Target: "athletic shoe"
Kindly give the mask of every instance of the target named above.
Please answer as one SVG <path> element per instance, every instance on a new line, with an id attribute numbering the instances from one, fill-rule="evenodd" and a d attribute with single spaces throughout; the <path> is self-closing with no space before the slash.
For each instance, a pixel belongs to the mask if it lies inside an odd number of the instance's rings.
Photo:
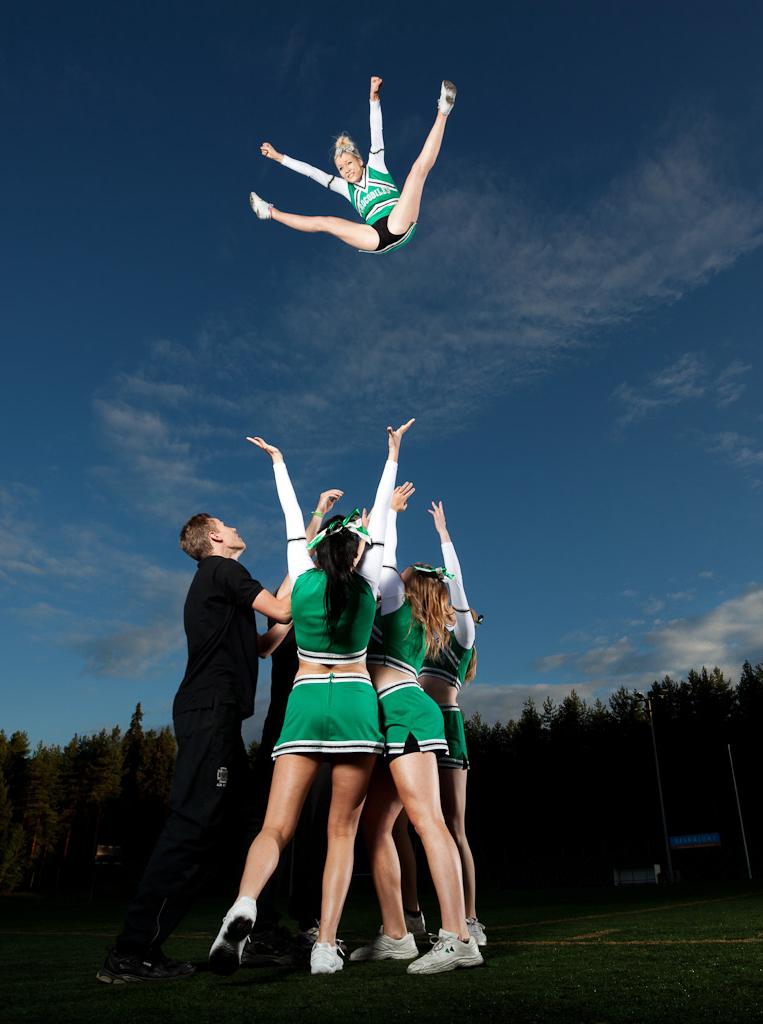
<path id="1" fill-rule="evenodd" d="M 300 956 L 302 952 L 287 930 L 282 927 L 275 927 L 270 929 L 254 932 L 248 936 L 241 955 L 241 967 L 278 966 L 297 966 L 304 958 Z"/>
<path id="2" fill-rule="evenodd" d="M 414 937 L 410 932 L 398 939 L 388 936 L 380 929 L 379 934 L 367 945 L 354 950 L 350 956 L 350 961 L 410 960 L 418 957 L 418 951 Z"/>
<path id="3" fill-rule="evenodd" d="M 438 102 L 438 111 L 446 116 L 450 113 L 453 108 L 455 102 L 457 91 L 456 86 L 451 82 L 447 80 L 443 80 L 441 86 L 441 90 Z"/>
<path id="4" fill-rule="evenodd" d="M 271 210 L 272 204 L 268 203 L 260 197 L 254 192 L 250 192 L 249 197 L 249 202 L 252 209 L 258 219 L 271 219 Z"/>
<path id="5" fill-rule="evenodd" d="M 484 962 L 473 935 L 465 942 L 459 939 L 457 935 L 440 929 L 438 939 L 430 951 L 408 965 L 406 973 L 417 974 L 432 974 L 450 971 L 459 968 L 477 967 Z"/>
<path id="6" fill-rule="evenodd" d="M 209 964 L 212 972 L 222 975 L 231 975 L 239 967 L 243 948 L 256 920 L 256 901 L 248 897 L 240 897 L 226 913 L 219 932 L 210 949 Z"/>
<path id="7" fill-rule="evenodd" d="M 407 930 L 417 939 L 426 939 L 429 933 L 427 932 L 423 913 L 420 911 L 416 914 L 405 913 L 405 922 Z"/>
<path id="8" fill-rule="evenodd" d="M 339 946 L 328 943 L 320 943 L 316 941 L 313 946 L 310 957 L 310 964 L 311 974 L 332 974 L 343 969 L 343 954 Z"/>
<path id="9" fill-rule="evenodd" d="M 149 960 L 135 954 L 121 954 L 114 948 L 110 948 L 101 969 L 96 974 L 97 980 L 110 984 L 122 984 L 130 982 L 160 981 L 188 977 L 195 973 L 195 968 L 191 963 L 177 961 L 167 957 L 161 953 L 153 955 Z"/>
<path id="10" fill-rule="evenodd" d="M 470 935 L 474 938 L 478 946 L 482 947 L 487 945 L 487 940 L 484 925 L 478 921 L 476 917 L 466 919 Z"/>

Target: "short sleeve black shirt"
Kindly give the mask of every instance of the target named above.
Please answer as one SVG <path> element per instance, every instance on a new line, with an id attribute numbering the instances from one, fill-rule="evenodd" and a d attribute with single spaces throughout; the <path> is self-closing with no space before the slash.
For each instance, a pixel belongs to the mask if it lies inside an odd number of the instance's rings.
<path id="1" fill-rule="evenodd" d="M 202 559 L 189 589 L 184 608 L 184 623 L 188 646 L 188 665 L 174 702 L 174 713 L 213 706 L 214 701 L 238 704 L 243 719 L 252 715 L 258 672 L 257 637 L 255 615 L 252 604 L 263 588 L 237 560 L 212 555 Z"/>

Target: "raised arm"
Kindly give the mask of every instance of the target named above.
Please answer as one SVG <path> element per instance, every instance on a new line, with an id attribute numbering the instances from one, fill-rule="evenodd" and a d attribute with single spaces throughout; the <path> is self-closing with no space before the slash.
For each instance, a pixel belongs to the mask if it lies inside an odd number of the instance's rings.
<path id="1" fill-rule="evenodd" d="M 388 515 L 385 538 L 382 569 L 379 587 L 381 599 L 381 614 L 385 615 L 397 611 L 403 604 L 405 597 L 405 585 L 397 569 L 397 531 L 396 524 L 398 512 L 404 511 L 415 490 L 409 481 L 394 490 Z"/>
<path id="2" fill-rule="evenodd" d="M 344 491 L 333 488 L 321 493 L 321 494 L 308 522 L 305 531 L 308 544 L 312 541 L 319 531 L 324 518 L 332 509 L 338 500 L 343 496 Z"/>
<path id="3" fill-rule="evenodd" d="M 428 510 L 433 517 L 435 527 L 440 538 L 444 565 L 447 571 L 453 574 L 453 578 L 447 581 L 450 592 L 451 602 L 456 618 L 454 633 L 456 639 L 463 648 L 470 649 L 475 643 L 475 629 L 470 607 L 465 592 L 460 564 L 448 532 L 442 502 L 432 502 L 432 508 Z"/>
<path id="4" fill-rule="evenodd" d="M 395 430 L 388 426 L 388 457 L 378 486 L 373 508 L 369 517 L 368 530 L 371 539 L 356 570 L 369 584 L 375 594 L 379 583 L 383 561 L 386 526 L 390 504 L 395 484 L 400 446 L 404 435 L 414 422 L 412 419 Z"/>
<path id="5" fill-rule="evenodd" d="M 384 80 L 378 76 L 372 76 L 370 84 L 370 150 L 368 162 L 369 166 L 386 173 L 387 171 L 385 160 L 382 116 L 379 92 Z"/>
<path id="6" fill-rule="evenodd" d="M 349 198 L 349 192 L 346 181 L 337 175 L 331 175 L 305 162 L 299 161 L 279 152 L 269 142 L 263 142 L 260 148 L 261 154 L 280 163 L 286 167 L 311 179 L 323 186 L 341 195 L 345 198 Z"/>
<path id="7" fill-rule="evenodd" d="M 273 460 L 273 467 L 277 490 L 285 520 L 287 537 L 287 563 L 289 575 L 293 584 L 301 574 L 314 568 L 313 563 L 308 553 L 303 516 L 292 485 L 282 454 L 279 449 L 267 443 L 260 437 L 247 437 L 247 441 L 267 452 Z"/>

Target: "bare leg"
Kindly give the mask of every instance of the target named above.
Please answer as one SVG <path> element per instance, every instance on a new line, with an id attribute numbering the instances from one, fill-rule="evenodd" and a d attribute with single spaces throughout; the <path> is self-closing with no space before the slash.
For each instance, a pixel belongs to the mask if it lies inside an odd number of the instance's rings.
<path id="1" fill-rule="evenodd" d="M 474 862 L 465 829 L 466 794 L 468 772 L 463 770 L 444 769 L 440 770 L 440 785 L 443 813 L 448 827 L 455 841 L 460 857 L 462 866 L 466 915 L 470 918 L 476 918 L 476 876 Z"/>
<path id="2" fill-rule="evenodd" d="M 352 247 L 366 251 L 374 251 L 379 243 L 379 237 L 374 228 L 366 224 L 361 224 L 341 218 L 321 216 L 306 216 L 282 212 L 272 206 L 271 211 L 271 219 L 300 232 L 315 233 L 327 233 L 339 239 Z"/>
<path id="3" fill-rule="evenodd" d="M 256 899 L 276 868 L 282 851 L 294 834 L 304 801 L 320 766 L 321 758 L 315 755 L 285 754 L 277 758 L 263 827 L 250 847 L 240 885 L 239 897 L 246 896 Z"/>
<path id="4" fill-rule="evenodd" d="M 393 836 L 400 864 L 402 900 L 404 909 L 408 911 L 420 911 L 417 888 L 417 866 L 415 852 L 409 831 L 409 818 L 403 809 L 398 816 L 393 827 Z"/>
<path id="5" fill-rule="evenodd" d="M 332 793 L 328 825 L 328 847 L 323 879 L 321 916 L 318 941 L 335 945 L 336 933 L 352 875 L 355 835 L 377 755 L 351 755 L 332 764 Z"/>
<path id="6" fill-rule="evenodd" d="M 469 939 L 464 903 L 463 882 L 458 850 L 445 822 L 441 809 L 438 773 L 436 758 L 433 753 L 411 753 L 395 759 L 390 766 L 395 785 L 408 815 L 422 841 L 440 906 L 442 926 L 445 930 L 454 933 L 465 941 Z"/>
<path id="7" fill-rule="evenodd" d="M 435 163 L 440 150 L 447 118 L 438 112 L 433 126 L 419 155 L 413 165 L 407 177 L 398 202 L 389 215 L 388 226 L 392 234 L 403 234 L 414 223 L 418 220 L 422 193 L 428 175 Z"/>
<path id="8" fill-rule="evenodd" d="M 388 768 L 385 764 L 379 764 L 373 776 L 363 817 L 363 827 L 374 883 L 382 914 L 382 925 L 384 934 L 392 938 L 399 939 L 406 935 L 401 886 L 400 864 L 392 835 L 393 825 L 402 807 Z"/>

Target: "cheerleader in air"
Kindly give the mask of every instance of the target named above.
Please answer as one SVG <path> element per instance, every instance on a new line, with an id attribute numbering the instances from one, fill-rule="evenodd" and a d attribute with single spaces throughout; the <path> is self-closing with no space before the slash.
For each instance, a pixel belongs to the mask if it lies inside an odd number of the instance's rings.
<path id="1" fill-rule="evenodd" d="M 343 134 L 336 138 L 333 155 L 337 173 L 332 175 L 279 152 L 268 142 L 261 144 L 262 155 L 314 180 L 347 199 L 366 223 L 361 224 L 338 217 L 306 216 L 282 212 L 255 194 L 250 192 L 250 205 L 258 218 L 275 220 L 298 231 L 328 233 L 362 252 L 385 253 L 401 248 L 409 242 L 415 231 L 425 182 L 439 155 L 447 118 L 455 102 L 456 88 L 449 80 L 442 83 L 435 122 L 400 192 L 386 166 L 379 95 L 383 79 L 374 75 L 370 87 L 370 125 L 371 143 L 368 161 L 364 163 L 357 146 L 350 136 Z"/>
<path id="2" fill-rule="evenodd" d="M 453 571 L 415 564 L 399 576 L 396 564 L 396 515 L 405 509 L 414 487 L 406 483 L 395 490 L 387 524 L 380 590 L 381 604 L 368 653 L 368 663 L 379 698 L 380 719 L 385 738 L 386 762 L 377 764 L 369 792 L 363 823 L 373 877 L 382 912 L 382 928 L 370 944 L 352 952 L 351 960 L 412 960 L 408 973 L 428 974 L 481 965 L 483 960 L 466 920 L 460 853 L 445 821 L 441 807 L 437 757 L 450 755 L 443 717 L 437 703 L 426 694 L 416 679 L 427 656 L 435 660 L 449 649 L 449 623 L 466 603 L 461 582 Z M 422 840 L 440 906 L 442 927 L 432 949 L 419 958 L 415 939 L 407 927 L 401 893 L 400 868 L 392 830 L 402 807 Z M 442 550 L 452 567 L 458 562 L 449 540 Z"/>
<path id="3" fill-rule="evenodd" d="M 300 665 L 288 701 L 282 731 L 272 755 L 276 762 L 263 828 L 250 846 L 237 900 L 226 915 L 210 951 L 210 968 L 218 974 L 231 974 L 240 964 L 242 950 L 256 920 L 256 899 L 278 864 L 279 856 L 294 834 L 302 806 L 325 757 L 331 761 L 331 798 L 319 934 L 311 952 L 311 974 L 332 974 L 343 968 L 342 955 L 336 940 L 336 932 L 352 874 L 354 839 L 374 763 L 384 745 L 379 726 L 378 701 L 366 667 L 366 650 L 371 634 L 376 608 L 376 591 L 381 576 L 386 522 L 395 483 L 399 446 L 412 420 L 395 431 L 388 427 L 388 455 L 368 524 L 357 510 L 344 518 L 335 515 L 310 543 L 316 562 L 311 558 L 300 508 L 281 452 L 260 438 L 248 438 L 272 457 L 276 487 L 286 523 L 288 572 L 292 583 L 292 615 Z"/>

